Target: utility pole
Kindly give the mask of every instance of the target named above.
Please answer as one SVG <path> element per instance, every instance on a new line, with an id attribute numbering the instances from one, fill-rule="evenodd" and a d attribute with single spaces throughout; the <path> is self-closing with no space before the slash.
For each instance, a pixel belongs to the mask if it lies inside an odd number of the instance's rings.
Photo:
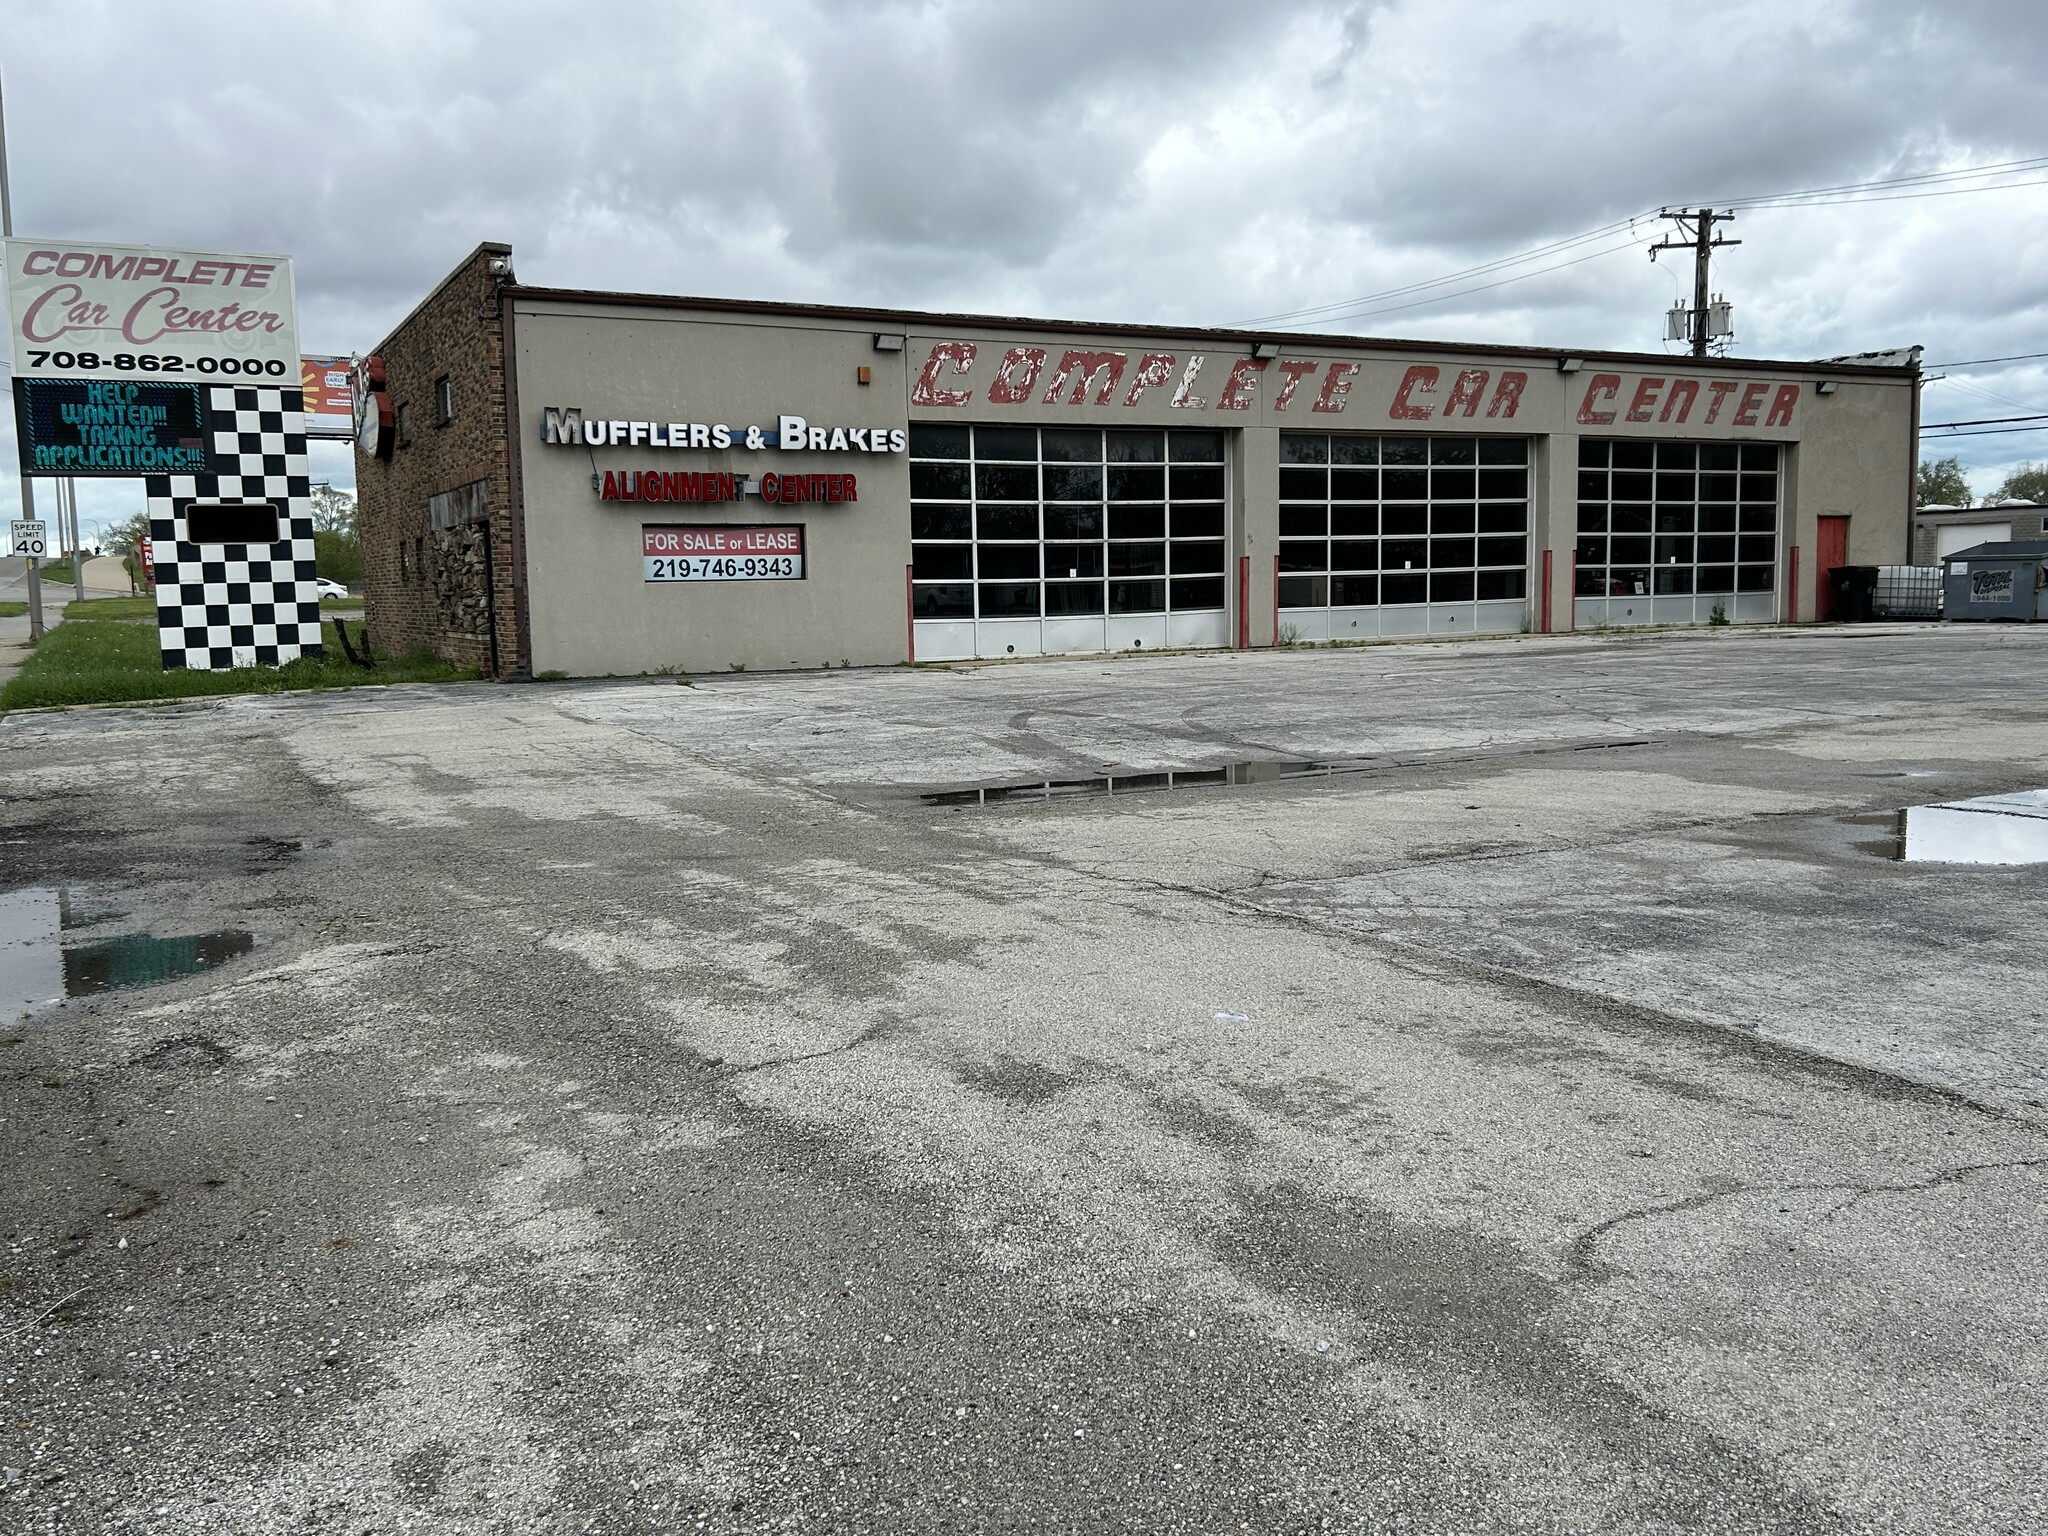
<path id="1" fill-rule="evenodd" d="M 1689 339 L 1692 356 L 1706 357 L 1711 336 L 1710 321 L 1709 269 L 1711 250 L 1722 246 L 1737 245 L 1743 242 L 1712 234 L 1714 224 L 1731 222 L 1735 215 L 1727 212 L 1717 213 L 1712 208 L 1702 207 L 1696 210 L 1663 210 L 1659 216 L 1672 220 L 1685 238 L 1681 240 L 1667 239 L 1649 249 L 1652 262 L 1660 251 L 1690 249 L 1694 254 L 1694 301 L 1690 312 Z"/>
<path id="2" fill-rule="evenodd" d="M 13 229 L 8 181 L 5 130 L 4 84 L 0 84 L 0 238 L 12 237 Z M 39 562 L 35 556 L 26 559 L 28 598 L 31 642 L 40 640 L 44 632 L 44 623 Z M 36 514 L 32 478 L 25 473 L 18 476 L 23 519 L 34 521 Z M 19 361 L 17 357 L 14 363 L 18 370 Z"/>
<path id="3" fill-rule="evenodd" d="M 69 533 L 72 549 L 74 600 L 82 602 L 86 596 L 84 572 L 85 554 L 83 548 L 75 478 L 66 476 L 61 483 L 69 519 Z"/>

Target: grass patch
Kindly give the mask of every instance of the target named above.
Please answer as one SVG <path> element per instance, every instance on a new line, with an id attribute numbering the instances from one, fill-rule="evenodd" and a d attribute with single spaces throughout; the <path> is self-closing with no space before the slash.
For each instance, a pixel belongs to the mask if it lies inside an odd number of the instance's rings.
<path id="1" fill-rule="evenodd" d="M 323 626 L 324 657 L 303 659 L 278 667 L 253 667 L 214 672 L 162 669 L 155 628 L 104 610 L 147 599 L 108 599 L 92 603 L 93 617 L 77 612 L 47 631 L 16 677 L 0 689 L 0 711 L 38 707 L 352 687 L 386 683 L 463 681 L 480 676 L 423 651 L 398 659 L 382 659 L 370 671 L 350 665 L 342 653 L 331 623 Z"/>
<path id="2" fill-rule="evenodd" d="M 0 601 L 0 618 L 24 617 L 28 611 L 28 605 L 26 601 Z"/>
<path id="3" fill-rule="evenodd" d="M 157 611 L 154 597 L 147 595 L 126 597 L 99 597 L 86 599 L 85 606 L 73 601 L 66 613 L 76 618 L 102 620 L 154 620 Z M 361 615 L 364 601 L 358 597 L 338 599 L 322 599 L 321 606 L 323 614 L 339 614 L 345 617 Z"/>
<path id="4" fill-rule="evenodd" d="M 82 604 L 74 602 L 65 611 L 75 619 L 153 619 L 156 610 L 154 599 L 148 596 L 89 598 Z"/>

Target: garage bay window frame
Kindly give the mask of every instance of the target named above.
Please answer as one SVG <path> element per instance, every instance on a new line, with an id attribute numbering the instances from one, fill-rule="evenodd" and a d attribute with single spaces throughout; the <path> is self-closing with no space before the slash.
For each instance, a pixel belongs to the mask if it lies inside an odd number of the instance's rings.
<path id="1" fill-rule="evenodd" d="M 1282 432 L 1279 467 L 1279 606 L 1284 609 L 1387 607 L 1527 600 L 1529 573 L 1531 446 L 1527 437 Z"/>
<path id="2" fill-rule="evenodd" d="M 1228 439 L 1221 430 L 1172 428 L 1068 428 L 979 423 L 913 423 L 910 448 L 913 613 L 925 619 L 1058 619 L 1224 610 L 1229 473 Z"/>
<path id="3" fill-rule="evenodd" d="M 1581 598 L 1757 594 L 1774 593 L 1782 519 L 1783 455 L 1778 444 L 1581 438 L 1578 456 L 1574 593 Z"/>

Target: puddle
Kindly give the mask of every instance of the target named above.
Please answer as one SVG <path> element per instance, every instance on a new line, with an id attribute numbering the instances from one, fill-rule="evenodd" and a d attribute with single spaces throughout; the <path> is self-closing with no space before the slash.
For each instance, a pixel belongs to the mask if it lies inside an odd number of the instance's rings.
<path id="1" fill-rule="evenodd" d="M 0 1007 L 8 1018 L 61 999 L 159 983 L 202 972 L 252 950 L 255 935 L 245 930 L 222 930 L 201 934 L 164 936 L 104 931 L 127 914 L 71 889 L 33 887 L 0 894 Z"/>
<path id="2" fill-rule="evenodd" d="M 1157 792 L 1171 790 L 1266 784 L 1363 772 L 1386 766 L 1382 763 L 1362 761 L 1321 762 L 1289 759 L 1253 759 L 1214 768 L 1104 775 L 1095 777 L 1036 781 L 995 786 L 922 793 L 919 797 L 923 804 L 938 806 L 990 805 Z"/>
<path id="3" fill-rule="evenodd" d="M 2034 790 L 1908 808 L 1886 818 L 1857 818 L 1864 824 L 1890 824 L 1891 839 L 1864 846 L 1880 856 L 1903 862 L 2009 866 L 2048 863 L 2048 790 Z"/>
<path id="4" fill-rule="evenodd" d="M 1496 753 L 1460 753 L 1423 758 L 1335 759 L 1326 761 L 1284 758 L 1248 759 L 1218 767 L 1104 774 L 1100 776 L 1034 780 L 999 785 L 918 792 L 920 803 L 933 806 L 982 806 L 1193 789 L 1267 784 L 1376 772 L 1428 764 L 1440 766 L 1500 756 Z M 1646 738 L 1537 746 L 1515 755 L 1592 752 L 1652 745 Z"/>

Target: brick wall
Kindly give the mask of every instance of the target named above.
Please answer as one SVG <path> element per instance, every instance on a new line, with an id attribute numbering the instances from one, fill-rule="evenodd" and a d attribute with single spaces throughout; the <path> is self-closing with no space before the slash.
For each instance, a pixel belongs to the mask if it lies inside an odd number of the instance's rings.
<path id="1" fill-rule="evenodd" d="M 490 271 L 493 260 L 509 262 L 510 247 L 486 243 L 474 250 L 379 347 L 397 427 L 388 460 L 356 455 L 366 626 L 378 652 L 396 655 L 422 646 L 460 665 L 490 669 L 494 621 L 500 676 L 523 677 L 531 671 L 518 614 L 523 597 L 515 559 L 500 290 L 510 279 Z M 429 499 L 478 482 L 489 507 L 488 522 L 437 530 L 431 524 Z M 438 419 L 437 380 L 449 379 L 451 412 L 446 423 Z"/>
<path id="2" fill-rule="evenodd" d="M 2009 525 L 2013 541 L 2031 541 L 2048 538 L 2048 518 L 2039 507 L 2023 505 L 2010 508 L 1986 507 L 1951 515 L 1921 513 L 1915 516 L 1913 531 L 1913 563 L 1927 565 L 1938 564 L 1939 530 L 1944 527 L 1969 526 L 1988 522 L 1998 525 Z M 1972 542 L 1989 541 L 1989 533 Z"/>

